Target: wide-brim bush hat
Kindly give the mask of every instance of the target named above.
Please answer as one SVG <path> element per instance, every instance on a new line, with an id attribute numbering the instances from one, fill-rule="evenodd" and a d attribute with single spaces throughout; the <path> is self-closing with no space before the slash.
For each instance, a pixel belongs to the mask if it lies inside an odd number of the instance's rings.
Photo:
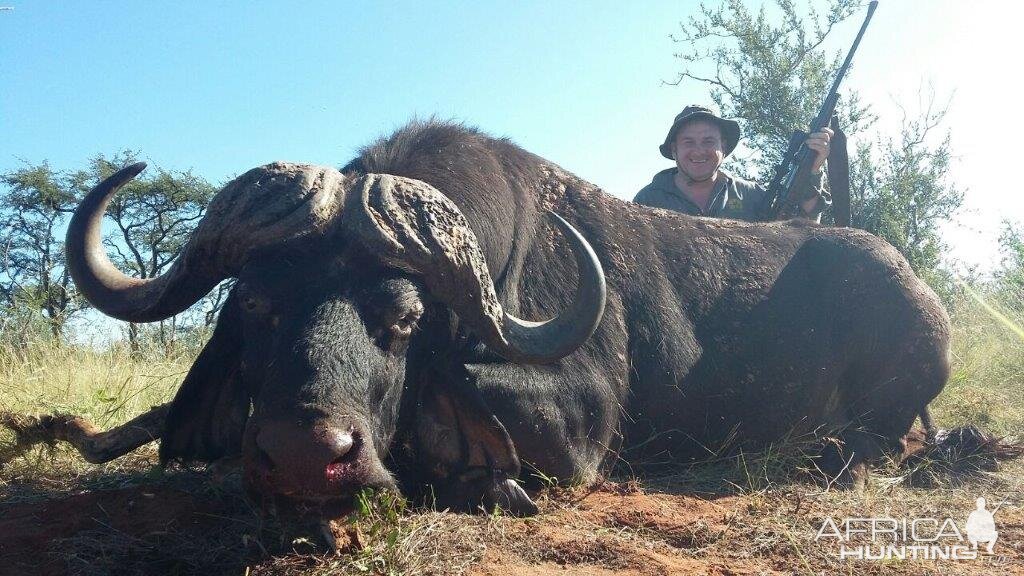
<path id="1" fill-rule="evenodd" d="M 675 118 L 669 130 L 664 142 L 659 148 L 661 153 L 665 158 L 672 159 L 672 148 L 677 133 L 682 126 L 689 122 L 700 120 L 708 121 L 720 127 L 722 135 L 724 156 L 728 156 L 734 149 L 738 143 L 740 136 L 740 127 L 737 121 L 722 118 L 718 116 L 710 109 L 702 106 L 691 105 L 684 108 Z"/>

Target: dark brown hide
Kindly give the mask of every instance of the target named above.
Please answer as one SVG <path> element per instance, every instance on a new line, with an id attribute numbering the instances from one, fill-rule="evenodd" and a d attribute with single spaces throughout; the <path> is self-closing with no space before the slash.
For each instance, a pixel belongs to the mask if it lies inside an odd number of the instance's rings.
<path id="1" fill-rule="evenodd" d="M 242 337 L 236 293 L 232 292 L 224 304 L 213 334 L 192 366 L 176 394 L 167 418 L 160 448 L 160 457 L 163 462 L 177 459 L 211 461 L 225 457 L 238 455 L 242 436 L 249 413 L 251 394 L 240 377 L 240 357 L 244 341 Z"/>

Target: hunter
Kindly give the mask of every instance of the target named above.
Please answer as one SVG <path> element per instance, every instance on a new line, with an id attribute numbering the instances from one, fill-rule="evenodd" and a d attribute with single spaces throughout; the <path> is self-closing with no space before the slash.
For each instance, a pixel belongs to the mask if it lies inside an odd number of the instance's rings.
<path id="1" fill-rule="evenodd" d="M 635 194 L 634 203 L 681 212 L 692 215 L 752 221 L 760 220 L 765 196 L 765 188 L 759 184 L 731 175 L 720 168 L 724 160 L 734 149 L 740 138 L 740 127 L 736 121 L 722 118 L 706 107 L 690 105 L 677 115 L 659 149 L 664 157 L 675 161 L 676 166 L 656 173 L 651 182 Z M 818 221 L 823 210 L 830 205 L 830 196 L 823 186 L 819 185 L 806 190 L 797 190 L 803 217 Z M 812 171 L 819 175 L 829 152 L 829 142 L 833 132 L 827 127 L 808 136 L 806 145 L 817 154 Z"/>

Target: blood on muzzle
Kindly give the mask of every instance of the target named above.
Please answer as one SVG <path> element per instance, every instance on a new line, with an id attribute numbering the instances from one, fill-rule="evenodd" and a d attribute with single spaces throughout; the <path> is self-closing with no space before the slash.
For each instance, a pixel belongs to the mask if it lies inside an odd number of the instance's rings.
<path id="1" fill-rule="evenodd" d="M 346 426 L 320 421 L 307 424 L 293 420 L 273 420 L 259 423 L 255 438 L 255 457 L 251 463 L 256 474 L 263 478 L 265 485 L 276 492 L 331 496 L 345 484 L 355 481 L 364 458 L 364 433 L 353 425 Z"/>

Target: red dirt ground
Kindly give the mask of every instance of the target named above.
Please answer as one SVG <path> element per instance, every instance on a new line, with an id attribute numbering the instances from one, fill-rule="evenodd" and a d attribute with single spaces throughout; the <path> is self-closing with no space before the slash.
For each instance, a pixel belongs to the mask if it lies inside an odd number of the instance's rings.
<path id="1" fill-rule="evenodd" d="M 499 576 L 608 575 L 651 576 L 682 574 L 703 574 L 719 576 L 740 576 L 777 573 L 769 567 L 746 561 L 687 558 L 676 549 L 699 547 L 727 531 L 734 509 L 741 504 L 739 496 L 710 501 L 687 496 L 596 491 L 589 494 L 572 507 L 555 511 L 533 526 L 523 526 L 523 538 L 539 544 L 540 562 L 526 562 L 515 550 L 489 549 L 481 562 L 469 572 L 475 576 Z M 666 545 L 653 547 L 648 539 L 615 538 L 614 533 L 623 529 L 651 536 L 656 541 Z"/>
<path id="2" fill-rule="evenodd" d="M 764 519 L 771 511 L 757 508 L 752 497 L 729 496 L 708 500 L 688 495 L 649 493 L 610 483 L 596 491 L 571 490 L 542 503 L 542 514 L 534 519 L 503 521 L 501 538 L 485 536 L 483 556 L 468 569 L 472 576 L 603 576 L 607 575 L 654 576 L 684 574 L 735 576 L 806 574 L 800 556 L 786 542 L 765 554 L 745 553 L 758 518 Z M 250 564 L 258 574 L 278 574 L 273 560 L 257 551 L 243 561 L 246 539 L 239 536 L 238 525 L 252 522 L 236 496 L 227 497 L 153 485 L 73 494 L 57 499 L 0 505 L 0 574 L 112 574 L 110 570 L 89 563 L 90 554 L 128 559 L 124 574 L 247 573 L 245 565 Z M 1024 574 L 1024 513 L 1018 510 L 1000 517 L 1001 547 L 1013 562 L 999 567 L 972 566 L 941 567 L 937 572 L 912 566 L 852 568 L 851 574 Z M 181 548 L 181 534 L 187 534 L 194 550 L 232 550 L 230 555 L 221 554 L 215 569 L 197 565 L 194 557 L 178 558 L 167 541 Z M 93 544 L 86 536 L 92 531 L 102 534 Z M 88 555 L 79 556 L 84 541 Z"/>
<path id="3" fill-rule="evenodd" d="M 212 499 L 200 500 L 183 490 L 149 486 L 73 494 L 60 499 L 0 506 L 0 574 L 37 574 L 41 576 L 64 574 L 68 572 L 68 561 L 61 557 L 61 541 L 86 531 L 98 529 L 116 531 L 133 538 L 156 536 L 174 531 L 203 532 L 217 528 L 217 514 L 229 514 L 223 503 Z"/>

